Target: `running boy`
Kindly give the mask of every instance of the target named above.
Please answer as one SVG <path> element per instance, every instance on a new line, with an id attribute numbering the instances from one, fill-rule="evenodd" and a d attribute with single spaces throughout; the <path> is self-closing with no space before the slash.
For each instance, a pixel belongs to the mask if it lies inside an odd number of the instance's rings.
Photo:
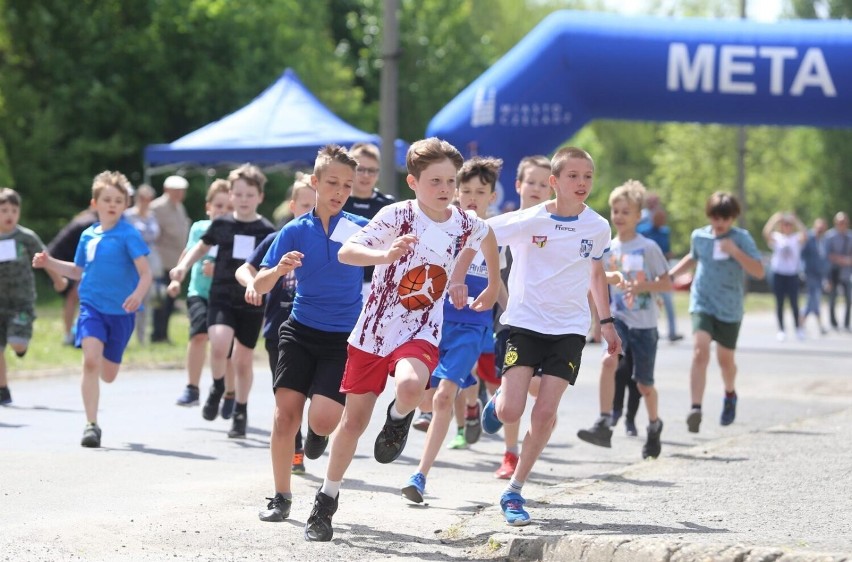
<path id="1" fill-rule="evenodd" d="M 94 178 L 92 190 L 92 203 L 100 220 L 84 231 L 79 241 L 73 263 L 55 259 L 45 252 L 37 253 L 33 258 L 33 267 L 42 268 L 71 279 L 79 279 L 80 312 L 78 318 L 75 344 L 83 350 L 83 373 L 81 387 L 87 422 L 81 442 L 82 447 L 98 448 L 101 444 L 102 431 L 97 422 L 99 395 L 99 378 L 108 383 L 113 382 L 118 374 L 123 354 L 133 332 L 135 315 L 152 282 L 152 276 L 146 256 L 150 252 L 138 231 L 122 216 L 129 203 L 129 180 L 119 172 L 104 171 Z"/>
<path id="2" fill-rule="evenodd" d="M 611 447 L 611 411 L 615 389 L 616 368 L 626 370 L 637 383 L 638 389 L 644 398 L 648 414 L 647 440 L 642 451 L 643 458 L 657 458 L 661 450 L 660 435 L 664 424 L 658 417 L 658 399 L 653 376 L 658 337 L 657 328 L 657 307 L 653 293 L 671 291 L 671 285 L 667 261 L 660 248 L 655 242 L 637 233 L 636 227 L 640 220 L 645 196 L 645 187 L 638 181 L 631 180 L 614 189 L 609 198 L 612 222 L 617 236 L 611 241 L 607 280 L 613 285 L 610 310 L 615 319 L 614 326 L 624 348 L 621 359 L 606 353 L 602 360 L 599 386 L 600 416 L 590 430 L 580 430 L 577 435 L 581 440 L 604 447 Z"/>
<path id="3" fill-rule="evenodd" d="M 423 453 L 416 472 L 410 477 L 401 491 L 403 496 L 414 503 L 422 503 L 426 479 L 449 429 L 457 394 L 462 390 L 475 386 L 477 382 L 471 372 L 477 361 L 485 342 L 493 340 L 492 310 L 475 311 L 466 306 L 458 310 L 448 301 L 444 301 L 444 318 L 439 346 L 439 362 L 431 378 L 430 388 L 426 393 L 427 402 L 431 397 L 433 416 L 428 428 Z M 502 165 L 502 159 L 475 157 L 463 164 L 457 176 L 456 193 L 459 208 L 463 211 L 473 211 L 480 220 L 487 218 L 488 208 L 496 200 L 496 184 Z M 477 253 L 464 279 L 469 294 L 480 294 L 488 285 L 488 269 L 481 254 Z M 458 428 L 458 438 L 465 442 L 464 432 L 465 426 Z"/>
<path id="4" fill-rule="evenodd" d="M 493 305 L 498 287 L 498 257 L 496 243 L 485 222 L 450 205 L 455 190 L 456 176 L 464 160 L 455 147 L 435 137 L 414 142 L 407 152 L 408 183 L 417 199 L 393 204 L 382 209 L 368 224 L 343 245 L 338 254 L 340 262 L 359 266 L 376 265 L 371 291 L 349 339 L 348 358 L 340 390 L 347 395 L 343 416 L 332 443 L 326 478 L 316 496 L 313 509 L 305 527 L 305 538 L 310 541 L 330 541 L 333 535 L 331 520 L 337 509 L 340 485 L 389 375 L 396 378 L 396 398 L 389 406 L 385 424 L 375 442 L 374 457 L 381 463 L 390 463 L 400 455 L 405 445 L 415 409 L 422 399 L 438 359 L 438 344 L 443 320 L 443 301 L 447 287 L 454 305 L 460 308 L 467 302 L 467 286 L 462 282 L 477 249 L 482 245 L 489 273 L 489 285 L 470 306 L 475 311 L 488 310 Z"/>
<path id="5" fill-rule="evenodd" d="M 13 403 L 8 385 L 5 349 L 8 344 L 20 359 L 26 354 L 32 334 L 35 315 L 36 285 L 31 263 L 36 253 L 45 251 L 45 246 L 36 233 L 18 224 L 20 216 L 21 199 L 19 194 L 11 188 L 0 188 L 0 405 L 7 405 Z M 63 277 L 49 270 L 48 274 L 53 282 L 54 289 L 61 293 L 66 288 L 68 281 Z"/>
<path id="6" fill-rule="evenodd" d="M 706 203 L 705 212 L 711 223 L 692 232 L 690 252 L 669 272 L 673 278 L 697 265 L 690 292 L 690 311 L 693 327 L 694 349 L 690 377 L 692 407 L 687 418 L 688 431 L 698 433 L 702 417 L 702 403 L 706 382 L 706 372 L 710 357 L 710 343 L 717 341 L 717 358 L 723 379 L 725 394 L 720 422 L 724 427 L 733 423 L 736 415 L 737 396 L 735 386 L 737 368 L 734 355 L 743 313 L 745 275 L 760 279 L 764 277 L 764 270 L 757 247 L 749 232 L 732 225 L 740 212 L 739 203 L 733 195 L 721 191 L 713 194 Z"/>
<path id="7" fill-rule="evenodd" d="M 230 351 L 236 378 L 236 403 L 229 438 L 245 438 L 247 423 L 247 404 L 253 377 L 253 351 L 258 339 L 263 318 L 262 298 L 256 295 L 248 302 L 246 290 L 236 279 L 235 272 L 250 255 L 259 242 L 275 230 L 274 226 L 257 212 L 258 205 L 262 202 L 266 177 L 256 166 L 244 164 L 228 175 L 230 201 L 233 207 L 233 213 L 216 218 L 195 246 L 185 254 L 170 274 L 172 280 L 182 281 L 189 267 L 208 253 L 212 246 L 218 246 L 208 306 L 208 332 L 211 348 L 211 369 L 214 381 L 202 411 L 203 418 L 210 420 L 215 419 L 225 388 L 224 377 Z"/>
<path id="8" fill-rule="evenodd" d="M 609 223 L 584 203 L 593 188 L 594 162 L 586 151 L 570 146 L 556 152 L 551 161 L 552 174 L 548 180 L 557 195 L 555 200 L 489 219 L 499 244 L 508 245 L 514 258 L 514 265 L 509 277 L 508 306 L 500 321 L 510 326 L 501 386 L 483 410 L 483 431 L 496 434 L 504 422 L 517 422 L 524 413 L 531 377 L 541 376 L 539 394 L 532 409 L 530 427 L 524 439 L 518 464 L 513 476 L 500 499 L 500 506 L 508 524 L 517 526 L 529 524 L 530 517 L 523 507 L 522 487 L 555 427 L 558 405 L 564 392 L 576 379 L 590 319 L 587 294 L 590 289 L 603 326 L 602 332 L 608 343 L 607 353 L 614 355 L 621 351 L 621 343 L 608 315 L 607 282 L 601 260 L 609 250 L 610 230 Z"/>

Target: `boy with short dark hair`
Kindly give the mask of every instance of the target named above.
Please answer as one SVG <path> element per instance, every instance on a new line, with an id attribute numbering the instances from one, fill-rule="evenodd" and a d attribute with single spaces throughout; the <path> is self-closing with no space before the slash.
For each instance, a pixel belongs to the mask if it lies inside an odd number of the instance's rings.
<path id="1" fill-rule="evenodd" d="M 19 224 L 21 201 L 20 195 L 14 189 L 3 187 L 0 191 L 0 405 L 7 405 L 13 403 L 8 384 L 5 350 L 7 343 L 21 359 L 26 353 L 31 339 L 35 317 L 36 285 L 31 263 L 36 253 L 45 251 L 44 244 L 35 232 Z M 62 292 L 67 284 L 67 279 L 51 271 L 47 271 L 57 292 Z"/>
<path id="2" fill-rule="evenodd" d="M 706 382 L 706 372 L 710 357 L 710 343 L 715 340 L 717 344 L 717 356 L 724 384 L 725 394 L 720 422 L 724 427 L 733 423 L 736 415 L 737 395 L 735 389 L 736 372 L 735 349 L 742 320 L 746 275 L 763 279 L 764 271 L 760 254 L 749 231 L 733 226 L 740 213 L 739 203 L 732 194 L 720 191 L 713 194 L 706 203 L 705 212 L 711 223 L 692 232 L 690 252 L 669 272 L 672 278 L 696 266 L 695 276 L 691 285 L 689 311 L 692 317 L 694 348 L 690 377 L 692 407 L 687 418 L 688 431 L 698 433 L 702 417 L 702 403 Z"/>
<path id="3" fill-rule="evenodd" d="M 331 520 L 337 509 L 340 485 L 388 377 L 396 378 L 396 398 L 389 406 L 385 424 L 375 443 L 374 455 L 379 463 L 389 463 L 399 457 L 405 445 L 415 409 L 422 399 L 438 359 L 438 344 L 443 320 L 443 302 L 447 292 L 457 308 L 467 303 L 467 288 L 463 280 L 477 249 L 482 246 L 489 273 L 489 285 L 470 306 L 477 311 L 490 309 L 496 297 L 499 264 L 496 243 L 484 221 L 451 205 L 457 173 L 464 160 L 457 149 L 445 141 L 431 138 L 412 143 L 407 153 L 408 183 L 417 198 L 384 207 L 369 223 L 344 244 L 338 253 L 341 263 L 359 266 L 376 265 L 371 290 L 349 340 L 348 358 L 340 391 L 347 395 L 343 416 L 332 443 L 326 478 L 316 496 L 313 509 L 305 527 L 305 538 L 310 541 L 330 541 L 333 535 Z"/>
<path id="4" fill-rule="evenodd" d="M 98 221 L 82 233 L 73 263 L 55 259 L 46 252 L 40 252 L 33 257 L 33 267 L 42 268 L 72 279 L 79 279 L 80 312 L 78 318 L 75 344 L 83 349 L 83 374 L 81 388 L 87 422 L 81 442 L 82 447 L 98 448 L 101 444 L 102 431 L 97 422 L 99 395 L 99 379 L 107 383 L 113 382 L 118 374 L 123 354 L 133 332 L 135 316 L 153 280 L 147 259 L 149 250 L 138 231 L 122 216 L 129 203 L 130 183 L 121 172 L 104 171 L 94 178 L 92 190 L 92 203 L 98 215 Z"/>

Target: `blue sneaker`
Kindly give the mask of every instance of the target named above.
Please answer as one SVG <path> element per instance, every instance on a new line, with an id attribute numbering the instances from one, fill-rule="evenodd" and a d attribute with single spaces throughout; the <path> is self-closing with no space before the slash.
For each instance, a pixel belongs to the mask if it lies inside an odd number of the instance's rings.
<path id="1" fill-rule="evenodd" d="M 177 405 L 187 407 L 199 405 L 199 398 L 200 392 L 198 386 L 188 385 L 184 389 L 183 393 L 179 396 L 176 402 Z"/>
<path id="2" fill-rule="evenodd" d="M 230 419 L 234 413 L 235 407 L 235 393 L 225 393 L 224 397 L 221 404 L 220 415 L 223 419 Z"/>
<path id="3" fill-rule="evenodd" d="M 498 388 L 482 410 L 482 430 L 489 434 L 494 434 L 502 428 L 503 424 L 498 418 L 496 414 L 496 409 L 495 400 L 500 394 L 500 389 Z"/>
<path id="4" fill-rule="evenodd" d="M 426 476 L 419 472 L 418 471 L 409 478 L 406 486 L 401 489 L 402 495 L 411 502 L 419 504 L 423 502 L 423 495 L 425 492 Z"/>
<path id="5" fill-rule="evenodd" d="M 736 413 L 737 396 L 735 392 L 732 398 L 724 397 L 723 408 L 720 420 L 720 425 L 725 426 L 732 424 L 735 421 Z"/>
<path id="6" fill-rule="evenodd" d="M 524 526 L 530 523 L 530 517 L 528 513 L 523 507 L 525 503 L 525 499 L 519 494 L 512 492 L 501 495 L 500 503 L 501 509 L 508 524 L 512 526 Z"/>

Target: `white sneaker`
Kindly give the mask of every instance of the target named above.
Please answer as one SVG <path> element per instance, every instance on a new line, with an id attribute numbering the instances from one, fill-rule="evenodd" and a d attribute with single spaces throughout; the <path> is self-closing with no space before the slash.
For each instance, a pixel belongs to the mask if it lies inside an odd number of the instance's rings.
<path id="1" fill-rule="evenodd" d="M 803 328 L 799 327 L 801 328 L 797 328 L 796 333 L 798 339 L 802 341 L 806 339 L 806 334 Z"/>
<path id="2" fill-rule="evenodd" d="M 782 342 L 786 340 L 786 335 L 784 331 L 779 331 L 778 333 L 777 331 L 776 339 L 780 342 Z"/>

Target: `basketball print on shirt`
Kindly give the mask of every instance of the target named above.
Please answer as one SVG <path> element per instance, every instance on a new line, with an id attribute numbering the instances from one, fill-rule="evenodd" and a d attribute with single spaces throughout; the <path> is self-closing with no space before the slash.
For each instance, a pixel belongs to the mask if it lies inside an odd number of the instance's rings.
<path id="1" fill-rule="evenodd" d="M 413 268 L 404 273 L 397 288 L 402 306 L 409 311 L 421 310 L 433 306 L 436 300 L 442 296 L 446 288 L 448 276 L 445 269 L 439 265 L 427 263 Z"/>

